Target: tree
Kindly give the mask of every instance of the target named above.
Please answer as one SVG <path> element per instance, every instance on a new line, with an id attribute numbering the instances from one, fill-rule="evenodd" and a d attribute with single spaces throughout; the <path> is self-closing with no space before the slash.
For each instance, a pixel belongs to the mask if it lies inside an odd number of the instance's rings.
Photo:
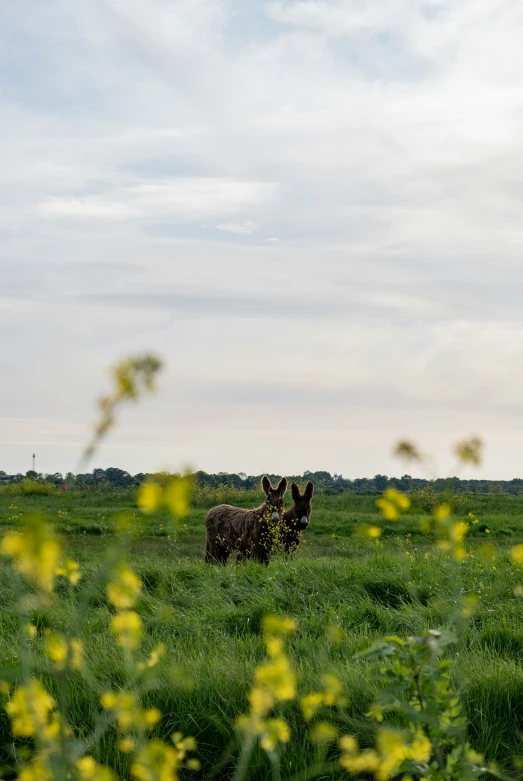
<path id="1" fill-rule="evenodd" d="M 120 488 L 130 487 L 133 483 L 133 479 L 129 473 L 118 468 L 108 468 L 105 472 L 105 480 L 111 485 Z"/>
<path id="2" fill-rule="evenodd" d="M 373 479 L 374 484 L 378 492 L 382 493 L 387 487 L 389 480 L 387 476 L 377 474 Z"/>

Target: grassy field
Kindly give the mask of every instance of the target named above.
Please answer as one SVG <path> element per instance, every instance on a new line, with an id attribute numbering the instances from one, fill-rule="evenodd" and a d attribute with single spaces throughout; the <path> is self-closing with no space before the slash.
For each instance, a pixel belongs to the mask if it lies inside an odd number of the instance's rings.
<path id="1" fill-rule="evenodd" d="M 204 774 L 217 768 L 216 778 L 229 779 L 231 763 L 216 767 L 234 736 L 234 718 L 246 709 L 246 696 L 256 666 L 264 656 L 259 620 L 268 612 L 296 617 L 300 629 L 289 641 L 290 654 L 304 692 L 318 687 L 321 673 L 335 672 L 343 682 L 350 700 L 344 730 L 358 734 L 364 744 L 372 734 L 366 714 L 378 685 L 372 680 L 373 664 L 354 660 L 353 655 L 389 633 L 405 636 L 430 628 L 459 627 L 461 643 L 449 652 L 455 659 L 454 675 L 470 720 L 470 739 L 476 749 L 510 769 L 513 758 L 523 755 L 522 735 L 523 703 L 523 599 L 514 596 L 514 589 L 523 579 L 523 573 L 510 563 L 508 549 L 523 540 L 523 500 L 495 495 L 453 499 L 454 508 L 470 525 L 466 558 L 458 565 L 438 551 L 432 538 L 420 532 L 419 525 L 431 502 L 420 496 L 399 522 L 381 522 L 373 496 L 314 497 L 312 522 L 299 551 L 291 561 L 276 556 L 267 569 L 250 563 L 240 566 L 210 567 L 203 564 L 205 515 L 211 496 L 196 496 L 195 507 L 174 532 L 166 515 L 147 519 L 138 512 L 133 494 L 69 493 L 46 497 L 0 494 L 0 526 L 16 527 L 26 512 L 45 511 L 65 538 L 69 551 L 87 574 L 97 571 L 112 533 L 114 513 L 126 511 L 135 514 L 140 532 L 132 541 L 130 561 L 143 580 L 144 591 L 140 609 L 146 620 L 147 648 L 164 641 L 170 651 L 160 687 L 147 695 L 150 703 L 158 706 L 164 715 L 156 731 L 165 737 L 175 729 L 196 737 Z M 121 682 L 119 655 L 108 630 L 111 613 L 101 586 L 90 597 L 84 637 L 93 675 L 88 679 L 79 676 L 70 703 L 71 721 L 82 730 L 92 724 L 100 694 Z M 282 757 L 282 778 L 312 779 L 305 769 L 316 760 L 297 706 L 285 711 L 295 737 Z M 18 622 L 14 610 L 14 581 L 5 561 L 0 563 L 0 656 L 4 664 L 14 663 L 14 636 Z M 53 611 L 32 616 L 38 628 L 66 626 L 68 614 Z M 383 531 L 380 541 L 358 541 L 353 534 L 360 524 L 378 524 Z M 478 608 L 468 619 L 460 619 L 462 594 L 479 596 Z M 270 777 L 266 758 L 256 754 L 251 778 Z M 113 734 L 104 739 L 103 750 L 109 762 L 118 767 Z M 333 646 L 326 638 L 332 623 L 342 628 L 343 640 Z M 487 560 L 478 553 L 485 541 L 496 545 L 496 559 Z M 0 716 L 2 752 L 8 755 L 6 714 Z M 43 639 L 36 638 L 33 653 L 38 654 Z M 253 506 L 256 497 L 245 497 L 245 506 Z M 341 778 L 337 771 L 318 777 Z"/>

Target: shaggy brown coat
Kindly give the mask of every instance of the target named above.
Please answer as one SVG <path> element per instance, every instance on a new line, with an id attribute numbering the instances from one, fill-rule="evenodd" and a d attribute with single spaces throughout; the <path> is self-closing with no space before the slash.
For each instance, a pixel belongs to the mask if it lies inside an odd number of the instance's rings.
<path id="1" fill-rule="evenodd" d="M 262 487 L 266 495 L 264 503 L 257 508 L 249 510 L 222 504 L 211 509 L 206 518 L 207 542 L 205 561 L 226 564 L 231 551 L 237 551 L 239 559 L 252 559 L 267 564 L 269 560 L 282 518 L 284 507 L 284 496 L 287 486 L 287 478 L 282 478 L 277 488 L 273 488 L 268 477 L 264 476 L 262 480 Z"/>
<path id="2" fill-rule="evenodd" d="M 281 540 L 284 550 L 288 555 L 293 553 L 298 547 L 301 541 L 301 534 L 310 524 L 312 509 L 311 503 L 314 490 L 313 483 L 309 481 L 302 496 L 299 488 L 296 483 L 292 483 L 291 488 L 291 493 L 294 503 L 293 507 L 286 511 L 283 516 Z"/>

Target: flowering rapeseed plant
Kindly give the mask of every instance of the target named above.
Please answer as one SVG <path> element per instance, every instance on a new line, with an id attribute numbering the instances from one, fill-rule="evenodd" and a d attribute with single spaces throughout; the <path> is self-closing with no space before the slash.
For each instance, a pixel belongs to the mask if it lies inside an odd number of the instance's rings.
<path id="1" fill-rule="evenodd" d="M 13 559 L 17 570 L 43 592 L 49 594 L 53 591 L 55 578 L 62 551 L 61 543 L 54 534 L 51 524 L 38 515 L 30 515 L 24 523 L 20 532 L 10 532 L 5 534 L 1 542 L 0 553 L 5 556 Z"/>

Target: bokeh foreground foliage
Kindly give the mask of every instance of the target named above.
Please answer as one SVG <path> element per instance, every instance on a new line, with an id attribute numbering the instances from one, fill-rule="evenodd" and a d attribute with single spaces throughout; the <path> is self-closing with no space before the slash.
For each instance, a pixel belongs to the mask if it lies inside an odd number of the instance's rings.
<path id="1" fill-rule="evenodd" d="M 154 643 L 152 618 L 168 626 L 173 617 L 158 606 L 130 562 L 130 549 L 141 533 L 135 514 L 120 511 L 113 520 L 113 533 L 99 552 L 99 565 L 87 572 L 68 552 L 47 518 L 35 513 L 24 518 L 2 538 L 1 552 L 12 568 L 11 612 L 16 648 L 1 671 L 3 704 L 12 737 L 4 752 L 4 775 L 26 781 L 68 779 L 103 781 L 130 777 L 143 781 L 160 781 L 201 775 L 196 738 L 168 727 L 180 714 L 162 712 L 161 702 L 153 705 L 155 691 L 161 690 L 167 669 L 174 685 L 183 685 L 184 671 L 173 668 L 165 642 Z M 388 636 L 356 658 L 363 675 L 377 681 L 376 698 L 370 704 L 360 730 L 355 730 L 350 708 L 355 694 L 329 668 L 328 652 L 318 655 L 317 686 L 306 685 L 300 678 L 299 655 L 289 652 L 289 641 L 301 633 L 294 617 L 267 614 L 259 618 L 265 656 L 250 672 L 251 683 L 243 708 L 237 713 L 226 752 L 211 761 L 208 776 L 243 780 L 256 770 L 255 752 L 261 752 L 274 779 L 281 778 L 282 761 L 292 742 L 305 734 L 313 750 L 305 778 L 368 774 L 378 779 L 473 779 L 485 774 L 503 774 L 470 745 L 458 678 L 452 676 L 453 665 L 464 647 L 466 624 L 478 609 L 481 599 L 463 591 L 462 569 L 469 556 L 465 539 L 476 518 L 454 518 L 451 507 L 440 502 L 424 520 L 419 532 L 432 534 L 452 581 L 452 597 L 441 609 L 442 629 L 426 627 L 413 637 Z M 119 405 L 150 389 L 159 364 L 135 359 L 124 362 L 115 373 L 115 393 L 105 398 L 88 456 L 110 428 Z M 174 533 L 189 509 L 192 482 L 188 477 L 166 478 L 142 485 L 137 505 L 145 518 L 163 512 Z M 102 687 L 93 670 L 93 661 L 87 653 L 92 629 L 92 606 L 102 595 L 111 617 L 108 627 L 118 664 L 109 686 Z M 399 523 L 411 506 L 408 495 L 389 487 L 378 503 L 384 524 Z M 359 545 L 381 546 L 382 522 L 357 526 Z M 335 653 L 344 632 L 335 620 L 328 624 L 324 645 Z M 462 462 L 478 462 L 477 439 L 455 447 Z M 76 721 L 75 697 L 84 689 L 88 697 L 85 723 Z M 480 559 L 491 562 L 497 555 L 493 545 L 487 543 L 476 551 Z M 523 564 L 522 545 L 511 548 L 511 567 Z M 403 447 L 403 456 L 416 452 Z"/>

